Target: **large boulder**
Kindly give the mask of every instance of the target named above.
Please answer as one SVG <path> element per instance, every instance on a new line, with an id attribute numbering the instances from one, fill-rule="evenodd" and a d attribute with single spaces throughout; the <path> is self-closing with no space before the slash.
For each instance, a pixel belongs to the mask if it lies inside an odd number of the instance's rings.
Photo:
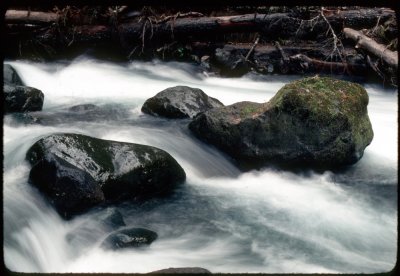
<path id="1" fill-rule="evenodd" d="M 3 69 L 3 78 L 4 84 L 13 85 L 23 85 L 23 83 L 21 79 L 15 70 L 12 66 L 8 64 L 4 64 Z"/>
<path id="2" fill-rule="evenodd" d="M 109 235 L 103 242 L 101 246 L 106 249 L 110 249 L 115 250 L 126 248 L 139 247 L 150 245 L 158 237 L 157 233 L 147 229 L 141 228 L 125 228 L 127 229 L 122 229 L 114 232 Z"/>
<path id="3" fill-rule="evenodd" d="M 5 113 L 18 112 L 22 112 L 37 111 L 42 110 L 44 98 L 44 94 L 39 90 L 35 88 L 25 86 L 4 84 L 3 88 L 4 94 L 4 103 L 3 107 Z"/>
<path id="4" fill-rule="evenodd" d="M 214 108 L 224 106 L 221 102 L 214 98 L 210 97 L 201 90 L 200 89 L 183 86 L 177 86 L 168 88 L 160 92 L 153 97 L 148 99 L 143 105 L 141 110 L 145 113 L 156 116 L 160 116 L 170 118 L 192 118 L 199 113 Z"/>
<path id="5" fill-rule="evenodd" d="M 169 193 L 177 186 L 184 182 L 186 176 L 184 171 L 174 158 L 163 150 L 150 146 L 104 140 L 78 134 L 54 134 L 38 140 L 28 151 L 26 157 L 32 166 L 30 174 L 30 182 L 48 195 L 55 204 L 57 210 L 66 217 L 85 210 L 106 200 L 141 200 L 151 197 L 165 195 Z"/>
<path id="6" fill-rule="evenodd" d="M 308 166 L 328 168 L 352 164 L 358 161 L 362 157 L 364 150 L 372 141 L 373 133 L 367 111 L 368 95 L 363 87 L 355 83 L 317 76 L 296 81 L 286 85 L 268 102 L 263 104 L 248 102 L 241 102 L 225 107 L 213 109 L 198 115 L 189 125 L 190 130 L 199 138 L 216 146 L 227 153 L 237 161 L 240 167 L 246 170 L 270 164 L 276 164 L 284 166 Z"/>

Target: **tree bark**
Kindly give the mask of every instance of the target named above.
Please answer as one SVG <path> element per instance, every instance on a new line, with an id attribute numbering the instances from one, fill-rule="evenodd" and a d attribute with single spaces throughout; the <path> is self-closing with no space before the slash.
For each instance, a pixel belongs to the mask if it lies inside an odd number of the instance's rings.
<path id="1" fill-rule="evenodd" d="M 374 55 L 379 58 L 381 58 L 390 66 L 396 69 L 398 68 L 398 55 L 397 51 L 394 52 L 389 50 L 383 45 L 376 42 L 372 39 L 364 35 L 360 32 L 350 28 L 344 28 L 343 31 L 346 37 L 352 39 L 357 43 L 355 48 L 361 48 Z"/>
<path id="2" fill-rule="evenodd" d="M 57 21 L 59 17 L 59 15 L 55 13 L 49 12 L 26 11 L 20 10 L 7 10 L 5 16 L 5 21 L 6 23 L 10 23 L 37 24 L 49 24 Z"/>

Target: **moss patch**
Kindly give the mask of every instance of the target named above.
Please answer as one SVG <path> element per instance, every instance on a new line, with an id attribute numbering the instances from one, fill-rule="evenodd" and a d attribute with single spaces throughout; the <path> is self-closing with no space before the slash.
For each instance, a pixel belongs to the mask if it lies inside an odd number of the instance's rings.
<path id="1" fill-rule="evenodd" d="M 290 83 L 281 88 L 275 96 L 270 100 L 270 104 L 278 109 L 300 115 L 304 114 L 304 111 L 307 110 L 310 116 L 310 118 L 318 122 L 322 122 L 339 114 L 356 114 L 365 113 L 368 102 L 368 95 L 364 88 L 358 84 L 340 80 L 324 77 L 317 77 L 307 78 Z"/>

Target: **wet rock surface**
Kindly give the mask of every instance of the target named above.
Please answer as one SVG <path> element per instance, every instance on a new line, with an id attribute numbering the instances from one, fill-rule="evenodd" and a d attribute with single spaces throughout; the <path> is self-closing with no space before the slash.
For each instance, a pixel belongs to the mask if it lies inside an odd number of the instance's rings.
<path id="1" fill-rule="evenodd" d="M 117 250 L 128 248 L 133 248 L 146 246 L 151 244 L 155 240 L 157 239 L 158 235 L 154 232 L 150 230 L 142 228 L 125 228 L 127 229 L 122 229 L 114 232 L 109 235 L 103 242 L 101 246 L 106 249 Z"/>
<path id="2" fill-rule="evenodd" d="M 170 118 L 192 118 L 199 113 L 214 108 L 224 106 L 221 102 L 214 98 L 207 96 L 201 89 L 184 86 L 177 86 L 175 87 L 167 88 L 145 102 L 142 107 L 142 112 L 152 115 Z"/>
<path id="3" fill-rule="evenodd" d="M 104 140 L 78 134 L 54 134 L 38 140 L 28 151 L 26 158 L 31 165 L 30 182 L 47 195 L 54 204 L 57 210 L 65 217 L 81 212 L 106 200 L 142 200 L 156 196 L 163 196 L 168 194 L 185 181 L 186 176 L 184 171 L 174 158 L 163 150 L 150 146 Z"/>
<path id="4" fill-rule="evenodd" d="M 42 110 L 44 99 L 44 94 L 39 90 L 35 88 L 25 86 L 17 85 L 11 85 L 5 84 L 3 88 L 4 97 L 4 101 L 3 108 L 5 113 L 37 111 Z"/>

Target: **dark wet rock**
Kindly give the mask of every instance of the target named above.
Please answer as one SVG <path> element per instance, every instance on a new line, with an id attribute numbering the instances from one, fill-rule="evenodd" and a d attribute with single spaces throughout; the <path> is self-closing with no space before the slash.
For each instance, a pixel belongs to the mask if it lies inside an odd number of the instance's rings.
<path id="1" fill-rule="evenodd" d="M 80 213 L 104 201 L 104 195 L 100 187 L 89 173 L 72 165 L 51 152 L 37 159 L 32 168 L 29 177 L 31 182 L 42 192 L 46 194 L 57 210 L 63 217 L 67 218 Z"/>
<path id="2" fill-rule="evenodd" d="M 12 66 L 8 64 L 4 64 L 3 69 L 3 78 L 4 84 L 13 85 L 20 85 L 20 86 L 24 85 L 21 79 L 15 70 Z"/>
<path id="3" fill-rule="evenodd" d="M 185 86 L 177 86 L 175 87 L 167 88 L 145 102 L 142 107 L 142 112 L 152 115 L 170 118 L 192 118 L 199 113 L 217 107 L 224 106 L 221 102 L 214 98 L 207 96 L 202 90 Z"/>
<path id="4" fill-rule="evenodd" d="M 365 147 L 369 145 L 373 137 L 373 132 L 367 111 L 368 95 L 364 88 L 358 84 L 327 78 L 314 77 L 295 81 L 286 85 L 267 103 L 262 104 L 249 102 L 242 102 L 220 108 L 216 108 L 200 114 L 189 124 L 190 130 L 198 137 L 204 141 L 214 145 L 227 153 L 237 161 L 240 167 L 246 170 L 270 164 L 276 164 L 284 166 L 308 166 L 328 168 L 353 164 L 362 157 Z"/>
<path id="5" fill-rule="evenodd" d="M 152 197 L 166 195 L 179 185 L 183 183 L 186 177 L 185 172 L 173 157 L 163 150 L 150 146 L 104 140 L 78 134 L 54 134 L 38 140 L 28 151 L 26 157 L 32 166 L 30 177 L 30 182 L 46 193 L 54 202 L 57 209 L 60 213 L 72 214 L 78 211 L 82 211 L 107 199 L 108 200 L 141 200 Z"/>
<path id="6" fill-rule="evenodd" d="M 5 113 L 38 111 L 42 110 L 44 98 L 43 92 L 35 88 L 26 86 L 25 87 L 21 79 L 13 67 L 7 63 L 3 67 L 3 78 L 4 84 L 3 88 L 4 96 L 4 100 L 3 109 Z"/>
<path id="7" fill-rule="evenodd" d="M 154 271 L 149 273 L 150 274 L 210 274 L 212 273 L 208 270 L 203 268 L 197 267 L 184 267 L 180 268 L 171 268 Z"/>
<path id="8" fill-rule="evenodd" d="M 39 90 L 35 88 L 25 86 L 13 85 L 4 84 L 3 88 L 4 94 L 4 103 L 3 107 L 5 113 L 17 112 L 21 112 L 38 111 L 42 109 L 43 105 L 44 98 L 44 94 Z"/>
<path id="9" fill-rule="evenodd" d="M 132 248 L 145 246 L 150 245 L 153 241 L 157 239 L 158 235 L 154 232 L 150 230 L 142 228 L 127 228 L 125 229 L 119 230 L 112 233 L 104 240 L 101 246 L 107 249 L 117 250 L 125 248 Z"/>

